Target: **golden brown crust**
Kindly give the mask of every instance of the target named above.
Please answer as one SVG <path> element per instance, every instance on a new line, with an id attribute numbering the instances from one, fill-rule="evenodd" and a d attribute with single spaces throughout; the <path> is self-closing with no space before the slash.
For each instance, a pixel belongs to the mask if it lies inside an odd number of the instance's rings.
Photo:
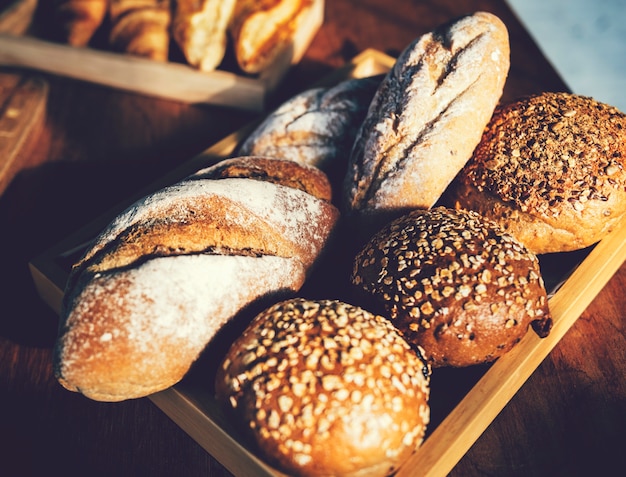
<path id="1" fill-rule="evenodd" d="M 473 212 L 454 210 L 437 207 L 426 211 L 418 209 L 395 221 L 375 235 L 355 259 L 352 282 L 376 299 L 385 309 L 388 316 L 409 341 L 424 348 L 426 357 L 433 366 L 467 366 L 492 361 L 510 350 L 526 333 L 530 325 L 541 337 L 548 334 L 551 322 L 546 293 L 537 258 L 512 237 L 505 233 L 494 223 Z"/>
<path id="2" fill-rule="evenodd" d="M 260 73 L 273 63 L 276 58 L 290 47 L 293 35 L 306 20 L 314 0 L 237 0 L 229 29 L 234 42 L 235 55 L 240 68 L 245 72 L 251 74 Z"/>
<path id="3" fill-rule="evenodd" d="M 449 191 L 447 201 L 454 206 L 475 210 L 497 222 L 536 253 L 569 251 L 592 245 L 610 231 L 626 212 L 626 116 L 615 108 L 586 97 L 572 94 L 546 92 L 505 105 L 497 110 L 474 154 Z"/>
<path id="4" fill-rule="evenodd" d="M 140 397 L 169 387 L 181 378 L 214 335 L 242 309 L 261 299 L 276 298 L 299 290 L 326 244 L 338 218 L 338 211 L 333 205 L 304 191 L 274 182 L 245 177 L 212 178 L 206 170 L 147 196 L 118 215 L 93 242 L 70 274 L 61 312 L 62 326 L 55 352 L 55 374 L 64 386 L 96 399 L 113 401 Z M 290 172 L 306 174 L 306 167 L 265 159 L 243 158 L 240 162 L 251 170 L 257 170 L 265 164 L 276 176 L 282 164 L 284 176 Z M 321 181 L 319 171 L 311 169 L 312 182 Z"/>
<path id="5" fill-rule="evenodd" d="M 159 61 L 167 61 L 169 52 L 171 14 L 170 5 L 170 0 L 111 0 L 110 10 L 111 28 L 109 36 L 109 40 L 112 48 L 118 51 Z"/>
<path id="6" fill-rule="evenodd" d="M 489 13 L 480 12 L 454 21 L 418 38 L 404 50 L 374 97 L 367 117 L 355 142 L 346 179 L 344 208 L 346 212 L 367 221 L 385 222 L 412 209 L 431 207 L 470 157 L 500 98 L 509 68 L 509 46 L 507 29 L 500 19 Z"/>
<path id="7" fill-rule="evenodd" d="M 108 10 L 108 0 L 54 0 L 54 21 L 60 28 L 63 41 L 66 41 L 69 45 L 81 47 L 88 45 L 95 33 L 100 27 L 104 20 Z"/>
<path id="8" fill-rule="evenodd" d="M 231 347 L 224 359 L 216 378 L 216 399 L 231 407 L 270 462 L 292 475 L 379 476 L 392 474 L 421 443 L 429 420 L 429 369 L 421 357 L 387 320 L 357 307 L 333 300 L 310 301 L 303 299 L 293 299 L 278 304 L 259 314 Z"/>
<path id="9" fill-rule="evenodd" d="M 189 64 L 203 71 L 212 71 L 220 64 L 225 54 L 227 43 L 227 30 L 234 8 L 236 0 L 175 0 L 174 13 L 172 24 L 172 36 L 180 48 Z"/>

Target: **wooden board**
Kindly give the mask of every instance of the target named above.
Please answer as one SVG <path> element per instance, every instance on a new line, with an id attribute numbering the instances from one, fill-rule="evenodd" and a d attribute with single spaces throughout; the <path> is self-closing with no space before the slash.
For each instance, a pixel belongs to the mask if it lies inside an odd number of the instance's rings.
<path id="1" fill-rule="evenodd" d="M 48 85 L 46 81 L 37 77 L 25 77 L 20 75 L 0 72 L 0 196 L 4 191 L 19 168 L 19 157 L 28 140 L 39 132 L 43 126 L 45 118 L 46 103 L 48 94 Z"/>
<path id="2" fill-rule="evenodd" d="M 446 476 L 559 341 L 626 259 L 626 220 L 596 246 L 582 251 L 540 257 L 543 272 L 550 294 L 550 306 L 554 321 L 552 332 L 546 339 L 539 339 L 531 332 L 510 352 L 491 365 L 455 370 L 438 370 L 433 375 L 431 391 L 431 421 L 424 444 L 398 472 L 399 477 L 414 475 L 417 468 L 422 476 Z M 283 476 L 260 459 L 215 402 L 204 368 L 194 367 L 181 382 L 169 389 L 150 396 L 150 400 L 235 475 Z M 32 261 L 30 265 L 33 278 L 41 296 L 54 310 L 59 310 L 64 285 L 71 265 L 85 242 L 101 230 L 119 211 L 131 203 L 119 204 L 105 215 Z M 156 190 L 185 176 L 195 170 L 231 155 L 254 124 L 224 139 L 150 188 Z M 388 71 L 394 60 L 376 51 L 366 51 L 352 63 L 329 78 L 328 84 L 350 77 L 364 77 Z M 151 191 L 140 191 L 138 197 Z"/>
<path id="3" fill-rule="evenodd" d="M 17 0 L 2 16 L 7 28 L 0 28 L 0 65 L 33 69 L 141 94 L 189 103 L 204 103 L 235 107 L 253 111 L 264 111 L 269 98 L 291 66 L 299 62 L 322 24 L 324 15 L 324 0 L 314 0 L 309 19 L 293 38 L 293 45 L 279 57 L 269 69 L 256 76 L 244 76 L 221 70 L 202 72 L 182 63 L 156 61 L 89 48 L 79 48 L 47 41 L 23 34 L 32 17 L 36 0 Z"/>

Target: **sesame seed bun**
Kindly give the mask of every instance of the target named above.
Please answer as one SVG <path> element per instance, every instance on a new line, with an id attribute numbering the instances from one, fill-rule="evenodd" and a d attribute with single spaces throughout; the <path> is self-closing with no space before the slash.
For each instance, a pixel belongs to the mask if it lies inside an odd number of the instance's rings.
<path id="1" fill-rule="evenodd" d="M 430 371 L 419 351 L 411 347 L 385 318 L 339 301 L 311 301 L 298 298 L 279 303 L 258 315 L 228 351 L 216 378 L 216 393 L 218 400 L 232 407 L 237 417 L 244 422 L 262 454 L 273 464 L 291 475 L 377 476 L 390 474 L 402 464 L 422 442 L 430 414 L 428 404 Z"/>
<path id="2" fill-rule="evenodd" d="M 498 226 L 475 213 L 438 207 L 430 210 L 416 210 L 393 222 L 376 234 L 355 258 L 352 283 L 373 297 L 386 310 L 386 315 L 411 343 L 423 347 L 427 359 L 433 367 L 450 366 L 461 367 L 493 361 L 511 349 L 526 333 L 530 324 L 541 337 L 548 334 L 551 324 L 546 294 L 537 258 L 511 236 L 502 232 Z"/>
<path id="3" fill-rule="evenodd" d="M 543 93 L 500 107 L 495 113 L 471 159 L 449 189 L 445 203 L 451 206 L 474 210 L 496 221 L 536 254 L 577 250 L 591 245 L 604 238 L 626 213 L 626 116 L 615 108 L 587 97 L 566 93 Z"/>

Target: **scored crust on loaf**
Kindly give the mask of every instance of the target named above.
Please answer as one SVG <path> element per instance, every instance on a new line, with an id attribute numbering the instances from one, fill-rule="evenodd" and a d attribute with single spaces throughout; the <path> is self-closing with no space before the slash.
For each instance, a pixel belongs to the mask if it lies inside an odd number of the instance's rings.
<path id="1" fill-rule="evenodd" d="M 252 435 L 262 453 L 279 468 L 293 475 L 375 476 L 392 474 L 420 445 L 430 418 L 428 402 L 430 370 L 417 349 L 412 349 L 388 320 L 360 308 L 334 300 L 315 301 L 297 298 L 279 303 L 260 313 L 228 350 L 216 377 L 216 398 L 230 408 Z"/>
<path id="2" fill-rule="evenodd" d="M 305 273 L 302 263 L 294 259 L 268 256 L 258 257 L 208 255 L 183 255 L 156 258 L 129 270 L 100 273 L 77 293 L 67 296 L 68 314 L 55 349 L 55 374 L 63 386 L 97 400 L 116 401 L 141 397 L 166 388 L 178 382 L 221 326 L 242 307 L 269 294 L 281 297 L 284 293 L 298 290 L 304 281 Z"/>
<path id="3" fill-rule="evenodd" d="M 244 177 L 212 179 L 193 176 L 142 198 L 117 216 L 93 242 L 71 271 L 62 304 L 60 333 L 55 350 L 55 373 L 63 386 L 99 400 L 121 400 L 139 397 L 167 388 L 182 378 L 193 362 L 219 329 L 239 312 L 261 299 L 274 299 L 299 290 L 327 244 L 339 214 L 333 205 L 306 192 L 270 181 Z M 228 164 L 263 165 L 267 159 L 241 158 Z M 283 161 L 272 161 L 270 169 L 285 164 L 285 172 L 297 170 Z M 195 335 L 179 337 L 184 329 Z M 316 175 L 312 182 L 323 180 Z M 307 169 L 296 165 L 299 172 Z"/>
<path id="4" fill-rule="evenodd" d="M 479 12 L 454 21 L 418 38 L 404 50 L 374 96 L 370 109 L 355 142 L 345 183 L 345 212 L 369 216 L 396 216 L 411 209 L 431 207 L 470 157 L 501 96 L 509 68 L 509 46 L 507 29 L 500 19 L 489 13 Z"/>
<path id="5" fill-rule="evenodd" d="M 357 132 L 365 117 L 373 96 L 383 77 L 381 76 L 345 80 L 335 86 L 327 88 L 313 88 L 296 95 L 283 103 L 266 118 L 246 139 L 239 148 L 239 155 L 259 155 L 287 159 L 317 167 L 324 171 L 334 183 L 335 176 L 341 180 L 345 175 L 348 158 Z"/>
<path id="6" fill-rule="evenodd" d="M 244 156 L 223 160 L 210 167 L 201 170 L 192 175 L 189 179 L 214 179 L 237 178 L 247 178 L 275 183 L 297 189 L 307 193 L 321 200 L 332 201 L 332 190 L 327 176 L 316 167 L 295 162 L 286 158 L 278 158 L 268 155 L 264 157 L 256 156 Z"/>
<path id="7" fill-rule="evenodd" d="M 492 361 L 508 351 L 524 336 L 530 326 L 542 337 L 548 335 L 552 322 L 538 259 L 513 237 L 505 233 L 494 223 L 474 212 L 437 207 L 429 210 L 416 210 L 394 221 L 377 233 L 355 258 L 351 280 L 354 285 L 373 297 L 408 341 L 425 348 L 425 355 L 433 367 L 448 366 L 462 367 Z"/>
<path id="8" fill-rule="evenodd" d="M 203 71 L 212 71 L 221 63 L 226 51 L 228 36 L 227 29 L 237 0 L 176 0 L 174 6 L 174 12 L 172 24 L 172 36 L 180 48 L 189 64 Z"/>
<path id="9" fill-rule="evenodd" d="M 63 40 L 72 46 L 83 47 L 88 45 L 95 33 L 101 26 L 106 16 L 108 9 L 108 0 L 53 0 L 53 10 L 54 20 L 59 26 Z"/>
<path id="10" fill-rule="evenodd" d="M 536 253 L 549 253 L 575 250 L 591 245 L 605 236 L 626 213 L 626 116 L 615 108 L 588 97 L 561 92 L 546 92 L 513 102 L 497 109 L 474 154 L 446 194 L 446 201 L 452 206 L 475 210 L 494 220 Z"/>

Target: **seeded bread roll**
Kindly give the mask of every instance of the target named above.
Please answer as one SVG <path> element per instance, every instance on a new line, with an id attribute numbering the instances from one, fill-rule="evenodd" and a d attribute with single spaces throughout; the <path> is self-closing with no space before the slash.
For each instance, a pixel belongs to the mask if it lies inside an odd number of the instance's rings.
<path id="1" fill-rule="evenodd" d="M 180 182 L 145 197 L 120 214 L 94 241 L 72 270 L 67 285 L 61 313 L 61 325 L 54 356 L 55 375 L 64 387 L 100 401 L 118 401 L 145 396 L 164 389 L 178 382 L 217 332 L 241 310 L 260 300 L 278 300 L 299 290 L 324 247 L 338 218 L 338 210 L 327 201 L 309 193 L 328 190 L 327 180 L 321 172 L 292 162 L 250 158 L 235 158 L 199 172 Z M 241 170 L 253 171 L 265 164 L 271 172 L 271 179 L 258 180 L 252 172 L 247 178 Z M 280 183 L 281 176 L 304 185 L 298 189 Z M 225 170 L 239 163 L 239 177 L 231 177 Z M 286 171 L 277 173 L 282 163 Z M 296 181 L 291 176 L 300 176 L 302 180 Z"/>
<path id="2" fill-rule="evenodd" d="M 259 314 L 230 348 L 216 376 L 216 394 L 219 401 L 232 408 L 269 462 L 291 475 L 381 476 L 390 474 L 400 466 L 422 442 L 430 416 L 428 403 L 430 370 L 418 351 L 413 349 L 386 319 L 340 301 L 293 299 L 278 304 Z"/>
<path id="3" fill-rule="evenodd" d="M 436 207 L 427 211 L 416 210 L 394 221 L 375 235 L 356 257 L 351 282 L 372 297 L 409 342 L 424 348 L 426 357 L 433 367 L 450 366 L 461 367 L 493 361 L 511 349 L 527 332 L 530 324 L 540 337 L 547 337 L 552 323 L 543 281 L 537 257 L 494 223 L 473 212 Z"/>
<path id="4" fill-rule="evenodd" d="M 479 12 L 454 21 L 418 38 L 403 51 L 377 91 L 354 145 L 345 182 L 344 210 L 355 217 L 357 223 L 377 222 L 372 229 L 409 210 L 433 206 L 450 182 L 469 159 L 501 96 L 509 68 L 509 46 L 507 29 L 500 19 L 489 13 Z"/>
<path id="5" fill-rule="evenodd" d="M 566 93 L 547 92 L 526 98 L 498 108 L 472 158 L 450 188 L 446 200 L 450 206 L 472 209 L 493 220 L 537 254 L 575 250 L 589 246 L 602 239 L 626 215 L 626 116 L 615 108 L 587 97 Z"/>
<path id="6" fill-rule="evenodd" d="M 380 83 L 382 76 L 346 80 L 330 88 L 313 88 L 296 95 L 282 104 L 265 119 L 247 138 L 239 148 L 239 155 L 257 155 L 290 159 L 300 163 L 318 167 L 326 173 L 333 184 L 340 184 L 346 172 L 347 162 L 356 134 L 362 123 L 373 96 Z"/>

